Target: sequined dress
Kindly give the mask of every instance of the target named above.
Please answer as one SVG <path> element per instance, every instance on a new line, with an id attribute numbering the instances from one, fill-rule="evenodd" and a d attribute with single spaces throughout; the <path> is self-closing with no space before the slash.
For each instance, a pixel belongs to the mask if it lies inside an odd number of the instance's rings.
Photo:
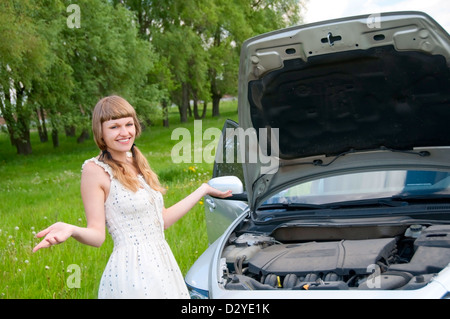
<path id="1" fill-rule="evenodd" d="M 86 161 L 83 166 L 88 162 L 92 161 L 101 167 L 109 174 L 111 181 L 110 191 L 105 203 L 106 226 L 114 242 L 114 247 L 101 279 L 98 294 L 99 299 L 110 298 L 189 298 L 189 296 L 182 274 L 170 248 L 164 237 L 164 230 L 162 214 L 163 200 L 161 193 L 152 189 L 145 181 L 142 175 L 138 176 L 142 186 L 136 193 L 127 189 L 113 176 L 111 167 L 107 164 L 100 161 L 95 157 Z"/>

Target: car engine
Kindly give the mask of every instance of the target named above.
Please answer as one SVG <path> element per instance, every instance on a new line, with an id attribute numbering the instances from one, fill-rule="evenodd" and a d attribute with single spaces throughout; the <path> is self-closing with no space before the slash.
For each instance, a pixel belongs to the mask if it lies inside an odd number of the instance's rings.
<path id="1" fill-rule="evenodd" d="M 225 263 L 223 279 L 224 289 L 237 290 L 260 290 L 289 289 L 296 290 L 329 289 L 341 290 L 346 289 L 418 289 L 429 283 L 436 274 L 450 263 L 450 226 L 444 225 L 427 226 L 423 225 L 410 225 L 403 234 L 393 237 L 369 239 L 346 239 L 325 241 L 281 242 L 269 235 L 248 233 L 244 233 L 231 239 L 223 251 L 222 258 Z"/>

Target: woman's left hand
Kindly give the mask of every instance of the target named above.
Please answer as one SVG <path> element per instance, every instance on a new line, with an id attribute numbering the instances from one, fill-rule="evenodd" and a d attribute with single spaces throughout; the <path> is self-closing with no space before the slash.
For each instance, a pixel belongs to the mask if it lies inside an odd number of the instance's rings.
<path id="1" fill-rule="evenodd" d="M 225 191 L 221 191 L 217 189 L 213 188 L 213 187 L 206 183 L 205 183 L 201 186 L 205 188 L 205 195 L 209 195 L 213 197 L 222 198 L 224 198 L 232 196 L 232 192 L 231 190 Z"/>

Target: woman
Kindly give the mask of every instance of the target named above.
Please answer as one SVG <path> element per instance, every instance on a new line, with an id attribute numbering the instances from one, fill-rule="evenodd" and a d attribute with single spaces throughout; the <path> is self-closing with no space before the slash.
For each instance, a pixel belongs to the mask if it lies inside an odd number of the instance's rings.
<path id="1" fill-rule="evenodd" d="M 105 223 L 114 241 L 114 249 L 102 276 L 98 294 L 99 298 L 185 298 L 189 297 L 181 272 L 171 251 L 164 237 L 164 229 L 169 227 L 184 215 L 206 194 L 223 198 L 231 195 L 231 191 L 221 192 L 205 183 L 184 199 L 169 208 L 164 207 L 162 195 L 164 191 L 146 159 L 134 144 L 135 138 L 139 136 L 141 129 L 134 108 L 124 99 L 118 96 L 110 96 L 99 100 L 93 112 L 92 125 L 95 142 L 101 151 L 100 155 L 88 160 L 83 164 L 81 180 L 81 193 L 87 220 L 87 227 L 83 228 L 59 222 L 38 233 L 36 237 L 45 238 L 32 250 L 35 252 L 40 249 L 61 243 L 71 237 L 85 244 L 100 247 L 105 239 Z"/>

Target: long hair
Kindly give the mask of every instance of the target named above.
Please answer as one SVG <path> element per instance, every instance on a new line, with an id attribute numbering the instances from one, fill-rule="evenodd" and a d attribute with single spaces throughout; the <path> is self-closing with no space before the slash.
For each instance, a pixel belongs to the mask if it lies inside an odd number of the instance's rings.
<path id="1" fill-rule="evenodd" d="M 107 146 L 102 137 L 102 126 L 103 122 L 127 117 L 132 117 L 134 122 L 136 134 L 135 138 L 139 137 L 141 131 L 141 127 L 134 108 L 122 97 L 113 95 L 101 99 L 96 105 L 93 111 L 92 118 L 92 128 L 95 142 L 101 151 L 103 155 L 108 154 L 108 156 L 100 156 L 102 161 L 109 165 L 112 169 L 114 177 L 122 183 L 127 188 L 135 192 L 140 188 L 139 180 L 135 178 L 133 172 L 125 165 L 121 162 L 114 159 L 107 151 Z M 133 161 L 139 173 L 141 174 L 152 189 L 165 193 L 165 189 L 161 185 L 156 174 L 151 168 L 146 158 L 134 144 L 131 150 Z"/>

